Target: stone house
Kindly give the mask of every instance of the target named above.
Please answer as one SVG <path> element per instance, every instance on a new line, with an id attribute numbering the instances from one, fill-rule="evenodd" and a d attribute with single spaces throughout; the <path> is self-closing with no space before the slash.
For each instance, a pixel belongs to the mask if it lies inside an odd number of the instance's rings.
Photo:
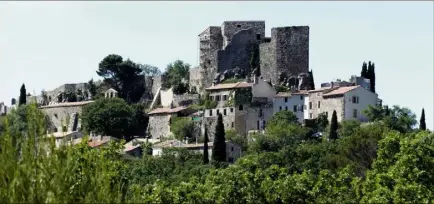
<path id="1" fill-rule="evenodd" d="M 209 100 L 216 101 L 218 105 L 213 109 L 206 109 L 204 115 L 204 122 L 202 126 L 202 135 L 206 126 L 207 127 L 211 142 L 213 140 L 215 128 L 217 121 L 218 114 L 222 113 L 225 130 L 234 129 L 239 135 L 246 135 L 249 130 L 261 130 L 265 128 L 266 122 L 273 116 L 273 107 L 272 109 L 273 98 L 276 93 L 273 87 L 267 82 L 261 79 L 254 78 L 253 83 L 242 82 L 222 84 L 218 84 L 205 89 L 209 94 Z"/>
<path id="2" fill-rule="evenodd" d="M 308 92 L 306 91 L 300 91 L 298 92 L 281 92 L 277 94 L 276 95 L 273 100 L 273 114 L 275 114 L 280 111 L 284 110 L 288 111 L 292 111 L 297 117 L 300 123 L 303 123 L 304 119 L 304 112 L 306 105 L 306 99 L 308 99 Z"/>
<path id="3" fill-rule="evenodd" d="M 68 145 L 72 144 L 73 145 L 82 140 L 76 140 L 84 137 L 84 136 L 83 132 L 79 131 L 74 131 L 72 132 L 57 132 L 49 134 L 46 136 L 47 138 L 54 137 L 55 139 L 55 145 L 57 148 L 63 145 Z"/>
<path id="4" fill-rule="evenodd" d="M 94 101 L 84 101 L 80 102 L 71 102 L 57 103 L 53 103 L 49 105 L 38 107 L 48 118 L 51 124 L 50 125 L 51 127 L 49 132 L 64 132 L 70 132 L 77 131 L 81 130 L 81 120 L 79 116 L 82 112 L 83 107 L 93 102 Z"/>
<path id="5" fill-rule="evenodd" d="M 171 118 L 174 116 L 180 117 L 184 117 L 190 115 L 190 114 L 195 112 L 195 111 L 187 107 L 179 107 L 173 108 L 168 107 L 164 108 L 157 108 L 153 110 L 148 113 L 149 118 L 148 131 L 152 139 L 159 139 L 168 138 L 171 132 L 170 130 Z"/>
<path id="6" fill-rule="evenodd" d="M 317 118 L 320 113 L 325 113 L 330 121 L 334 110 L 337 112 L 337 117 L 338 121 L 355 119 L 363 122 L 367 122 L 367 117 L 362 114 L 362 111 L 370 105 L 374 106 L 377 105 L 378 99 L 378 95 L 360 86 L 348 86 L 344 87 L 331 87 L 323 88 L 316 90 L 309 91 L 307 111 L 305 111 L 305 119 L 312 119 Z"/>
<path id="7" fill-rule="evenodd" d="M 88 146 L 92 148 L 96 148 L 98 149 L 106 146 L 112 141 L 116 142 L 120 141 L 116 138 L 109 136 L 94 136 L 96 137 L 92 137 L 88 142 Z"/>
<path id="8" fill-rule="evenodd" d="M 165 148 L 175 147 L 176 148 L 185 148 L 188 150 L 196 152 L 203 154 L 204 150 L 204 143 L 200 143 L 186 144 L 181 142 L 177 140 L 169 140 L 153 145 L 153 156 L 161 156 Z M 234 162 L 239 158 L 242 156 L 242 149 L 240 145 L 227 141 L 226 144 L 226 156 L 227 162 L 233 163 Z M 208 152 L 210 162 L 212 160 L 212 156 L 213 142 L 209 142 L 208 145 Z"/>

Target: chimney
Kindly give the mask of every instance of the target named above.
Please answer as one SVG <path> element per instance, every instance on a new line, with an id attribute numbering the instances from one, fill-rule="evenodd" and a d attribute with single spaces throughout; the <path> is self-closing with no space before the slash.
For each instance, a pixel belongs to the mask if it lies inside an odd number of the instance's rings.
<path id="1" fill-rule="evenodd" d="M 12 106 L 16 104 L 16 99 L 14 98 L 11 99 L 11 104 Z"/>

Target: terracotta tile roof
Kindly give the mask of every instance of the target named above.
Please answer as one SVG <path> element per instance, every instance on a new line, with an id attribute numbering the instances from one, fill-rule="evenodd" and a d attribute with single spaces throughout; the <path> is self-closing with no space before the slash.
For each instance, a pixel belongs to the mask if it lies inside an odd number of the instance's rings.
<path id="1" fill-rule="evenodd" d="M 176 113 L 181 111 L 187 109 L 187 107 L 178 107 L 174 108 L 157 108 L 149 112 L 148 115 L 156 114 L 169 113 Z"/>
<path id="2" fill-rule="evenodd" d="M 96 147 L 100 146 L 109 142 L 108 140 L 104 141 L 105 140 L 101 141 L 92 141 L 88 142 L 88 146 L 93 148 Z"/>
<path id="3" fill-rule="evenodd" d="M 357 86 L 353 86 L 339 87 L 336 89 L 330 92 L 323 95 L 324 96 L 332 96 L 345 94 L 345 93 L 355 89 L 361 86 L 359 86 L 359 85 Z"/>
<path id="4" fill-rule="evenodd" d="M 277 93 L 275 97 L 277 98 L 284 97 L 291 97 L 291 93 L 289 92 L 281 92 Z"/>
<path id="5" fill-rule="evenodd" d="M 68 102 L 52 104 L 44 106 L 39 107 L 42 108 L 47 108 L 62 107 L 79 106 L 85 105 L 91 103 L 95 101 L 82 101 L 80 102 Z"/>
<path id="6" fill-rule="evenodd" d="M 252 87 L 252 85 L 251 83 L 243 82 L 238 82 L 236 83 L 225 83 L 219 84 L 206 88 L 206 90 L 215 90 L 226 89 L 243 88 L 247 88 Z"/>

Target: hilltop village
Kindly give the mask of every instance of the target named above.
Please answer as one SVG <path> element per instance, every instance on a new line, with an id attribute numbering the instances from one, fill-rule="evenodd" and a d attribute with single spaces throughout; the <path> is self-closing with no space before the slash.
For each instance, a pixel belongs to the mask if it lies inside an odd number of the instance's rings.
<path id="1" fill-rule="evenodd" d="M 303 125 L 311 124 L 321 117 L 331 122 L 334 111 L 338 122 L 346 120 L 356 120 L 367 123 L 368 119 L 362 112 L 370 106 L 381 106 L 381 100 L 375 90 L 375 66 L 372 62 L 362 64 L 362 72 L 348 77 L 348 80 L 339 80 L 320 83 L 320 87 L 315 87 L 313 71 L 309 67 L 309 26 L 276 27 L 271 29 L 271 37 L 265 36 L 265 21 L 226 21 L 220 26 L 210 26 L 198 34 L 200 64 L 193 68 L 179 60 L 171 64 L 163 75 L 154 68 L 124 80 L 135 82 L 118 84 L 110 76 L 114 69 L 109 63 L 118 63 L 126 67 L 137 66 L 132 62 L 116 55 L 109 55 L 100 64 L 97 72 L 105 80 L 71 84 L 65 84 L 51 91 L 44 91 L 39 95 L 26 94 L 25 99 L 11 99 L 11 107 L 0 102 L 0 114 L 7 114 L 18 107 L 20 101 L 37 104 L 38 108 L 46 115 L 49 125 L 47 136 L 56 138 L 56 145 L 79 143 L 86 133 L 90 133 L 89 146 L 96 149 L 120 138 L 127 139 L 124 150 L 125 155 L 138 156 L 142 155 L 141 142 L 150 142 L 152 146 L 152 155 L 159 155 L 165 147 L 177 147 L 200 151 L 206 146 L 212 147 L 218 118 L 220 114 L 225 130 L 244 137 L 263 132 L 271 118 L 282 111 L 289 111 L 294 113 L 299 123 Z M 85 130 L 92 125 L 83 125 L 82 111 L 88 106 L 104 99 L 122 98 L 129 104 L 139 104 L 146 116 L 139 131 L 127 135 L 109 135 L 97 128 L 94 132 Z M 241 145 L 227 140 L 226 145 L 227 161 L 233 162 L 242 155 Z M 149 67 L 138 67 L 132 73 L 138 73 Z M 323 133 L 319 130 L 311 134 L 321 137 Z M 181 129 L 175 123 L 181 124 L 190 130 Z M 209 138 L 208 142 L 204 141 L 205 131 Z"/>

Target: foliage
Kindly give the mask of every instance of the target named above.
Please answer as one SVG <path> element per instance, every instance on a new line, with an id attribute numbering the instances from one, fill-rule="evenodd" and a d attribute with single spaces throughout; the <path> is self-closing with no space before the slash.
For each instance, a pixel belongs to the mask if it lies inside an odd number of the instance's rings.
<path id="1" fill-rule="evenodd" d="M 225 79 L 224 81 L 221 81 L 222 84 L 233 83 L 243 82 L 245 80 L 243 79 L 231 78 L 227 78 L 229 79 Z"/>
<path id="2" fill-rule="evenodd" d="M 142 96 L 144 91 L 143 78 L 143 71 L 140 66 L 135 63 L 129 59 L 124 61 L 122 57 L 114 54 L 110 54 L 103 59 L 99 64 L 99 69 L 96 71 L 98 75 L 104 78 L 104 82 L 119 92 L 119 96 L 129 103 L 138 102 Z"/>
<path id="3" fill-rule="evenodd" d="M 158 67 L 146 64 L 138 64 L 139 68 L 142 69 L 142 70 L 146 77 L 147 76 L 160 76 L 162 74 L 159 68 Z"/>
<path id="4" fill-rule="evenodd" d="M 329 124 L 329 122 L 326 114 L 324 113 L 320 113 L 316 119 L 315 118 L 315 123 L 316 123 L 318 127 L 318 131 L 324 131 Z"/>
<path id="5" fill-rule="evenodd" d="M 144 136 L 146 132 L 146 128 L 148 127 L 149 118 L 147 114 L 145 112 L 145 105 L 141 104 L 132 104 L 131 107 L 133 110 L 132 121 L 129 135 L 131 135 Z"/>
<path id="6" fill-rule="evenodd" d="M 173 90 L 175 94 L 183 94 L 187 92 L 188 90 L 188 85 L 189 75 L 190 65 L 186 63 L 185 63 L 181 60 L 177 60 L 174 62 L 169 64 L 166 68 L 166 70 L 164 74 L 165 82 L 162 86 L 165 88 L 169 88 L 173 87 Z"/>
<path id="7" fill-rule="evenodd" d="M 367 74 L 368 70 L 367 63 L 365 62 L 363 62 L 362 66 L 361 77 L 363 77 L 369 79 L 368 75 Z"/>
<path id="8" fill-rule="evenodd" d="M 331 119 L 330 130 L 329 135 L 329 139 L 330 139 L 334 140 L 338 138 L 338 131 L 337 133 L 338 127 L 337 114 L 335 110 L 334 109 Z"/>
<path id="9" fill-rule="evenodd" d="M 123 99 L 119 98 L 103 98 L 96 101 L 88 105 L 83 108 L 82 117 L 82 123 L 85 130 L 99 134 L 111 136 L 119 138 L 129 139 L 130 128 L 133 123 L 133 118 L 134 112 L 133 108 L 128 105 Z"/>
<path id="10" fill-rule="evenodd" d="M 313 70 L 309 71 L 308 84 L 309 90 L 315 90 L 315 84 L 314 80 L 313 71 L 311 71 Z"/>
<path id="11" fill-rule="evenodd" d="M 191 118 L 189 117 L 171 117 L 171 121 L 170 128 L 171 132 L 175 135 L 175 138 L 181 141 L 183 141 L 186 139 L 190 140 L 189 141 L 193 140 L 194 124 Z"/>
<path id="12" fill-rule="evenodd" d="M 241 89 L 236 89 L 235 92 L 234 102 L 236 106 L 246 104 L 250 104 L 252 101 L 252 96 L 253 98 L 252 92 L 250 88 L 239 88 Z"/>
<path id="13" fill-rule="evenodd" d="M 230 141 L 241 146 L 242 150 L 243 151 L 247 151 L 248 147 L 248 143 L 247 138 L 236 133 L 236 131 L 232 129 L 228 130 L 226 130 L 225 135 L 227 141 Z"/>
<path id="14" fill-rule="evenodd" d="M 426 130 L 425 114 L 425 112 L 423 108 L 422 111 L 419 124 L 419 129 L 422 130 Z"/>
<path id="15" fill-rule="evenodd" d="M 222 115 L 223 114 L 219 113 L 218 116 L 217 124 L 215 128 L 215 134 L 214 138 L 213 149 L 212 158 L 214 162 L 225 162 L 226 160 L 226 145 L 225 132 Z"/>
<path id="16" fill-rule="evenodd" d="M 19 105 L 23 105 L 26 104 L 26 89 L 24 84 L 23 83 L 20 89 L 19 104 Z"/>
<path id="17" fill-rule="evenodd" d="M 95 98 L 97 94 L 97 87 L 94 81 L 93 80 L 92 78 L 87 84 L 88 88 L 90 94 L 92 99 L 94 100 L 97 98 Z"/>
<path id="18" fill-rule="evenodd" d="M 278 92 L 288 92 L 291 90 L 289 88 L 281 85 L 274 85 L 274 87 L 277 93 Z"/>
<path id="19" fill-rule="evenodd" d="M 375 68 L 375 64 L 370 62 L 370 60 L 368 64 L 367 76 L 370 80 L 370 88 L 371 92 L 375 93 L 376 89 L 375 88 L 376 83 Z"/>
<path id="20" fill-rule="evenodd" d="M 282 124 L 282 125 L 293 124 L 299 124 L 297 116 L 291 111 L 283 110 L 282 110 L 273 115 L 273 116 L 268 123 L 268 126 L 274 126 Z"/>

